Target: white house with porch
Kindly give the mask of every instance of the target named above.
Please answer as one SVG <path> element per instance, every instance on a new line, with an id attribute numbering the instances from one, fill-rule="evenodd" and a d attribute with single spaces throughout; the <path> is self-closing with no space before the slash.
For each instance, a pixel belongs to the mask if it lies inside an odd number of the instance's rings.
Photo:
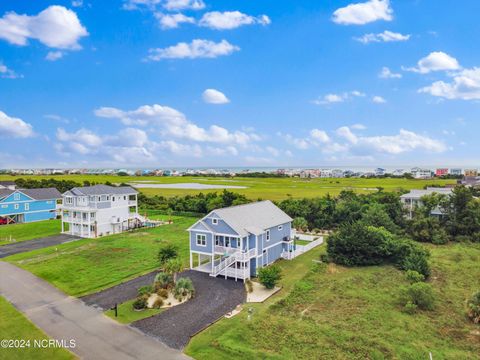
<path id="1" fill-rule="evenodd" d="M 128 186 L 118 187 L 103 185 L 97 185 L 88 187 L 76 187 L 66 192 L 62 195 L 63 199 L 63 204 L 61 208 L 62 224 L 62 233 L 88 238 L 94 238 L 112 234 L 116 234 L 140 225 L 146 220 L 138 214 L 137 191 Z"/>
<path id="2" fill-rule="evenodd" d="M 291 224 L 293 220 L 284 212 L 270 201 L 262 201 L 253 203 L 214 210 L 193 225 L 188 230 L 190 234 L 190 268 L 196 270 L 208 273 L 212 276 L 220 276 L 243 280 L 244 281 L 257 274 L 257 269 L 270 264 L 282 257 L 288 258 L 285 254 L 294 250 L 294 245 L 291 236 Z"/>

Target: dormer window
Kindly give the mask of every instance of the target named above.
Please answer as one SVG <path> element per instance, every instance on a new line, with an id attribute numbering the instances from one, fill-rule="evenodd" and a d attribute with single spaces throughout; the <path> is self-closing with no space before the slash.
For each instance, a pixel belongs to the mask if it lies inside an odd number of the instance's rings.
<path id="1" fill-rule="evenodd" d="M 15 193 L 14 196 L 14 200 L 20 200 L 20 194 L 19 193 Z"/>
<path id="2" fill-rule="evenodd" d="M 218 219 L 217 218 L 213 218 L 212 220 L 212 224 L 215 225 L 219 224 L 218 223 Z"/>
<path id="3" fill-rule="evenodd" d="M 267 230 L 266 233 L 266 241 L 269 241 L 270 239 L 270 230 Z"/>

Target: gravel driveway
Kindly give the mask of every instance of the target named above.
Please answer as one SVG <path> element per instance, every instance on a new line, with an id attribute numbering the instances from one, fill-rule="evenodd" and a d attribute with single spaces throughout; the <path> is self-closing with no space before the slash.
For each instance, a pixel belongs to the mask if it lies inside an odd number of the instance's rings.
<path id="1" fill-rule="evenodd" d="M 77 237 L 65 234 L 60 234 L 56 235 L 37 239 L 19 242 L 0 246 L 0 258 L 2 258 L 19 253 L 21 253 L 43 248 L 61 244 L 81 239 Z"/>
<path id="2" fill-rule="evenodd" d="M 239 304 L 244 303 L 246 299 L 246 294 L 243 282 L 211 277 L 207 274 L 196 271 L 188 270 L 181 273 L 178 277 L 189 277 L 193 281 L 196 293 L 194 298 L 183 304 L 171 308 L 155 316 L 134 322 L 132 326 L 147 334 L 157 338 L 169 346 L 176 349 L 183 349 L 189 341 L 191 336 L 203 329 L 222 316 L 231 311 Z M 110 288 L 81 298 L 86 304 L 101 308 L 105 310 L 113 307 L 115 303 L 121 303 L 135 298 L 139 287 L 152 284 L 156 273 L 156 271 Z"/>
<path id="3" fill-rule="evenodd" d="M 98 307 L 104 310 L 112 308 L 116 303 L 119 304 L 132 299 L 136 297 L 138 288 L 147 285 L 152 285 L 157 271 L 155 271 L 142 276 L 141 276 L 118 285 L 99 292 L 79 298 L 88 305 Z"/>
<path id="4" fill-rule="evenodd" d="M 139 329 L 145 333 L 159 339 L 170 347 L 177 349 L 183 349 L 188 343 L 192 336 L 203 329 L 222 316 L 231 311 L 238 305 L 245 302 L 246 298 L 246 294 L 243 282 L 210 277 L 208 274 L 195 271 L 189 270 L 180 274 L 180 277 L 190 277 L 194 284 L 196 294 L 194 298 L 183 304 L 171 308 L 157 315 L 132 323 L 131 326 Z"/>

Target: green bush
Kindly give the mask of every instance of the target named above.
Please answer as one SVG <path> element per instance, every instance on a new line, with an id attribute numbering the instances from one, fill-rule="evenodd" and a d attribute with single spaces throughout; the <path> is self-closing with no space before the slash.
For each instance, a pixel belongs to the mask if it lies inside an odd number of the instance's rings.
<path id="1" fill-rule="evenodd" d="M 173 285 L 173 278 L 171 274 L 160 272 L 155 277 L 154 281 L 154 285 L 156 290 L 161 289 L 166 289 Z"/>
<path id="2" fill-rule="evenodd" d="M 144 286 L 143 286 L 139 288 L 138 289 L 138 296 L 147 295 L 151 294 L 153 291 L 153 287 L 148 285 Z"/>
<path id="3" fill-rule="evenodd" d="M 401 289 L 401 300 L 405 308 L 406 307 L 413 307 L 409 304 L 415 304 L 419 309 L 424 310 L 433 310 L 435 301 L 435 296 L 431 285 L 423 282 L 417 282 Z"/>
<path id="4" fill-rule="evenodd" d="M 282 276 L 280 267 L 276 265 L 269 265 L 271 266 L 264 267 L 259 269 L 258 274 L 258 278 L 261 284 L 262 284 L 268 289 L 273 289 L 281 278 Z"/>
<path id="5" fill-rule="evenodd" d="M 195 292 L 194 288 L 193 283 L 190 278 L 180 278 L 176 283 L 174 289 L 174 295 L 176 299 L 180 301 L 187 297 L 193 297 Z"/>
<path id="6" fill-rule="evenodd" d="M 425 276 L 421 274 L 414 270 L 407 270 L 406 275 L 407 280 L 411 283 L 415 283 L 424 281 L 425 280 Z"/>
<path id="7" fill-rule="evenodd" d="M 389 260 L 393 254 L 392 251 L 395 240 L 392 234 L 383 228 L 379 228 L 372 226 L 367 226 L 360 222 L 344 224 L 341 228 L 327 239 L 327 254 L 330 259 L 338 264 L 349 266 L 364 265 L 377 265 L 385 262 Z"/>
<path id="8" fill-rule="evenodd" d="M 467 314 L 470 319 L 476 324 L 480 324 L 480 291 L 475 294 L 472 297 L 467 303 Z"/>
<path id="9" fill-rule="evenodd" d="M 418 306 L 415 304 L 409 301 L 404 305 L 404 311 L 407 313 L 412 315 L 413 314 L 417 311 Z"/>
<path id="10" fill-rule="evenodd" d="M 395 255 L 395 260 L 399 268 L 406 271 L 413 270 L 421 274 L 427 279 L 430 274 L 430 267 L 428 261 L 429 256 L 430 256 L 429 252 L 420 245 L 413 242 L 409 240 L 399 240 L 395 245 L 394 253 Z"/>
<path id="11" fill-rule="evenodd" d="M 147 297 L 143 295 L 136 298 L 132 305 L 133 309 L 137 310 L 141 310 L 146 308 L 147 306 Z"/>
<path id="12" fill-rule="evenodd" d="M 412 238 L 417 241 L 423 242 L 427 242 L 439 245 L 448 243 L 449 238 L 447 233 L 443 227 L 442 229 L 440 222 L 437 218 L 430 216 L 425 216 L 419 213 L 414 219 L 411 224 L 409 228 L 409 232 Z"/>

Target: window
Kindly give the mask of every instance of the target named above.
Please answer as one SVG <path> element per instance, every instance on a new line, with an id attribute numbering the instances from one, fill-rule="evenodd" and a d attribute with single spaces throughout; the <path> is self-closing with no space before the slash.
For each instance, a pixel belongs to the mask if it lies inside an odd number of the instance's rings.
<path id="1" fill-rule="evenodd" d="M 278 226 L 278 231 L 282 231 L 283 230 L 283 226 L 281 225 Z"/>
<path id="2" fill-rule="evenodd" d="M 215 245 L 218 246 L 219 246 L 220 236 L 216 235 L 215 238 Z"/>
<path id="3" fill-rule="evenodd" d="M 90 215 L 91 219 L 95 219 L 95 213 L 90 213 Z"/>
<path id="4" fill-rule="evenodd" d="M 25 203 L 25 210 L 29 210 L 29 206 L 30 204 L 29 203 Z"/>
<path id="5" fill-rule="evenodd" d="M 212 224 L 215 225 L 219 224 L 218 223 L 218 219 L 217 218 L 213 218 L 212 220 Z"/>
<path id="6" fill-rule="evenodd" d="M 112 197 L 112 201 L 115 202 L 115 198 L 117 197 L 113 196 Z"/>
<path id="7" fill-rule="evenodd" d="M 126 200 L 126 196 L 124 196 L 124 200 Z"/>
<path id="8" fill-rule="evenodd" d="M 15 193 L 14 196 L 14 200 L 20 200 L 20 194 L 19 193 Z"/>
<path id="9" fill-rule="evenodd" d="M 196 237 L 196 244 L 199 246 L 206 246 L 206 235 L 201 234 L 197 234 Z"/>
<path id="10" fill-rule="evenodd" d="M 65 199 L 65 203 L 68 204 L 73 204 L 73 198 L 71 197 L 66 197 Z"/>
<path id="11" fill-rule="evenodd" d="M 229 247 L 230 245 L 230 237 L 225 237 L 224 240 L 225 247 Z"/>
<path id="12" fill-rule="evenodd" d="M 270 239 L 270 230 L 267 230 L 266 233 L 266 241 L 269 241 Z"/>
<path id="13" fill-rule="evenodd" d="M 19 204 L 15 204 L 14 207 L 15 210 L 18 210 L 19 208 Z"/>

